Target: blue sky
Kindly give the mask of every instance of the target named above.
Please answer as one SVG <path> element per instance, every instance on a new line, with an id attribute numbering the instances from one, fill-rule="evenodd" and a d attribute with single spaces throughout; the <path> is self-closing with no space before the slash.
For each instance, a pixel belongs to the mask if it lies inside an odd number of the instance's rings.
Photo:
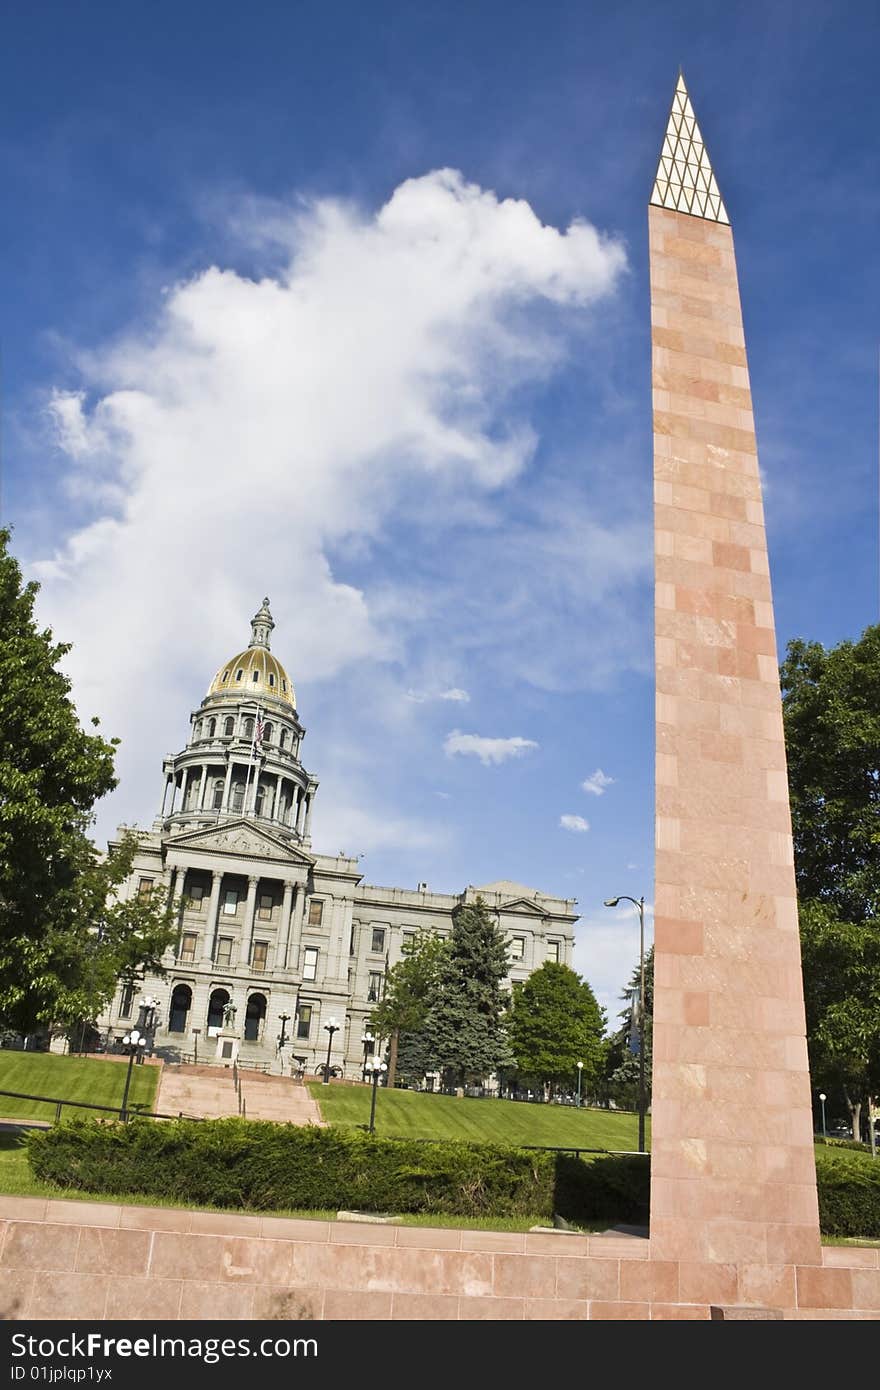
<path id="1" fill-rule="evenodd" d="M 601 910 L 610 894 L 652 895 L 651 462 L 646 207 L 678 64 L 682 65 L 735 232 L 762 466 L 780 649 L 796 634 L 833 644 L 878 619 L 877 476 L 880 13 L 873 4 L 521 3 L 233 4 L 34 4 L 7 17 L 0 89 L 4 520 L 14 523 L 16 553 L 43 584 L 39 613 L 75 646 L 70 665 L 82 713 L 122 737 L 120 788 L 101 811 L 99 833 L 156 813 L 162 755 L 176 749 L 216 667 L 248 638 L 248 619 L 268 592 L 277 623 L 274 647 L 293 677 L 307 730 L 305 761 L 322 782 L 313 827 L 315 848 L 363 854 L 367 880 L 448 890 L 505 877 L 579 899 L 578 966 L 611 1006 L 638 952 L 634 921 Z"/>

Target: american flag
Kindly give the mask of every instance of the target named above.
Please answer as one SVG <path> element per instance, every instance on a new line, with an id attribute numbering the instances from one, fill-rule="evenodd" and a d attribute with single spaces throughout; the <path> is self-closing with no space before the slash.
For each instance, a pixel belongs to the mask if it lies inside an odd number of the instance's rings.
<path id="1" fill-rule="evenodd" d="M 260 749 L 264 731 L 264 724 L 261 715 L 258 713 L 256 722 L 254 740 L 254 746 L 255 750 Z"/>

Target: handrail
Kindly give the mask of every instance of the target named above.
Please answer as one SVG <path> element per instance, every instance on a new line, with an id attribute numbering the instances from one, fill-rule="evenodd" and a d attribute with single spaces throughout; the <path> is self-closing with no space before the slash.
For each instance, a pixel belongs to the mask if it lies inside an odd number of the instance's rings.
<path id="1" fill-rule="evenodd" d="M 62 1108 L 66 1106 L 102 1111 L 122 1115 L 122 1105 L 110 1106 L 87 1102 L 80 1102 L 65 1098 L 41 1096 L 0 1089 L 0 1095 L 40 1102 L 56 1106 L 56 1123 L 60 1117 Z M 144 1118 L 175 1119 L 184 1118 L 200 1120 L 205 1117 L 184 1116 L 182 1112 L 172 1115 L 161 1112 L 151 1112 L 138 1108 L 138 1103 L 129 1102 L 125 1108 L 130 1112 L 135 1112 L 135 1117 Z M 38 1118 L 34 1116 L 7 1117 L 12 1120 L 20 1119 L 24 1120 Z"/>

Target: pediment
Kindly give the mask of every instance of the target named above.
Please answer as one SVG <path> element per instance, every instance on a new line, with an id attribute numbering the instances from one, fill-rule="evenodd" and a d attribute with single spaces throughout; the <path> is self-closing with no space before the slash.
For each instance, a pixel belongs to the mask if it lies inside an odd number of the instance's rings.
<path id="1" fill-rule="evenodd" d="M 241 819 L 220 825 L 176 834 L 165 839 L 164 844 L 166 849 L 176 848 L 225 854 L 237 857 L 307 865 L 311 867 L 315 862 L 314 857 L 297 847 L 290 845 L 248 820 Z"/>
<path id="2" fill-rule="evenodd" d="M 500 904 L 499 911 L 503 913 L 513 913 L 524 914 L 544 918 L 546 914 L 533 900 L 518 898 Z"/>

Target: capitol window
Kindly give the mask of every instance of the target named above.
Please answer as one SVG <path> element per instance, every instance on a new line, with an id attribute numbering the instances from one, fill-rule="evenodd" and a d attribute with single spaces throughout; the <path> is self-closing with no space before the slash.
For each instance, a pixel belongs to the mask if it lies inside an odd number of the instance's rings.
<path id="1" fill-rule="evenodd" d="M 236 672 L 236 676 L 235 678 L 237 682 L 241 681 L 244 673 L 242 667 Z"/>
<path id="2" fill-rule="evenodd" d="M 197 937 L 196 933 L 184 933 L 182 937 L 179 958 L 181 962 L 192 962 L 195 958 L 195 952 Z"/>
<path id="3" fill-rule="evenodd" d="M 270 672 L 268 676 L 268 682 L 270 687 L 274 687 L 275 682 L 275 678 L 274 673 Z"/>
<path id="4" fill-rule="evenodd" d="M 224 736 L 231 737 L 234 732 L 234 719 L 230 716 L 225 719 L 224 724 Z"/>
<path id="5" fill-rule="evenodd" d="M 225 915 L 233 915 L 237 912 L 239 896 L 237 889 L 227 889 L 224 894 L 223 911 Z"/>
<path id="6" fill-rule="evenodd" d="M 267 942 L 259 941 L 255 941 L 253 947 L 252 969 L 255 971 L 263 972 L 267 969 L 268 946 Z"/>
<path id="7" fill-rule="evenodd" d="M 311 1018 L 312 1014 L 312 1005 L 300 1003 L 297 1013 L 296 1033 L 297 1039 L 308 1039 L 310 1031 Z"/>
<path id="8" fill-rule="evenodd" d="M 552 941 L 547 943 L 547 959 L 554 962 L 559 963 L 560 957 L 560 941 Z"/>
<path id="9" fill-rule="evenodd" d="M 525 937 L 512 937 L 510 945 L 510 956 L 512 960 L 523 960 L 525 952 Z"/>
<path id="10" fill-rule="evenodd" d="M 309 947 L 304 950 L 303 971 L 303 980 L 315 981 L 317 977 L 318 948 Z"/>
<path id="11" fill-rule="evenodd" d="M 308 926 L 320 926 L 322 923 L 324 901 L 313 899 L 309 903 Z"/>
<path id="12" fill-rule="evenodd" d="M 367 999 L 368 1002 L 378 1002 L 381 994 L 382 980 L 382 972 L 370 972 L 369 977 Z"/>
<path id="13" fill-rule="evenodd" d="M 228 937 L 220 937 L 218 941 L 216 961 L 218 965 L 230 966 L 233 939 Z"/>
<path id="14" fill-rule="evenodd" d="M 380 953 L 384 951 L 385 943 L 385 930 L 382 928 L 372 928 L 371 952 L 376 953 Z"/>
<path id="15" fill-rule="evenodd" d="M 154 882 L 153 878 L 140 878 L 138 888 L 138 899 L 146 899 L 150 897 Z"/>
<path id="16" fill-rule="evenodd" d="M 271 920 L 274 903 L 273 895 L 269 894 L 264 894 L 260 896 L 259 905 L 259 919 L 266 921 Z"/>

